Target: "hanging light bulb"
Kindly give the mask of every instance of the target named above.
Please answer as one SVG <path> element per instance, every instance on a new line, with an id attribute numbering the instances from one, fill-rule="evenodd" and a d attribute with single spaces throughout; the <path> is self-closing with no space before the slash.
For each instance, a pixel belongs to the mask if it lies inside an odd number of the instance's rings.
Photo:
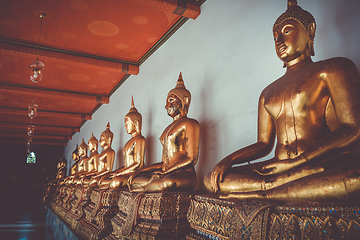
<path id="1" fill-rule="evenodd" d="M 40 30 L 38 43 L 37 52 L 37 60 L 31 63 L 28 68 L 30 69 L 30 80 L 34 82 L 35 84 L 40 82 L 41 81 L 43 77 L 43 73 L 45 65 L 44 63 L 38 60 L 39 54 L 40 42 L 41 38 L 42 26 L 42 21 L 45 16 L 45 14 L 44 13 L 40 13 L 39 16 L 41 20 L 40 25 Z"/>
<path id="2" fill-rule="evenodd" d="M 30 69 L 30 80 L 35 83 L 39 83 L 42 80 L 43 76 L 44 67 L 45 67 L 44 63 L 40 61 L 36 60 L 30 64 L 28 68 Z"/>
<path id="3" fill-rule="evenodd" d="M 29 103 L 28 110 L 28 115 L 30 118 L 31 119 L 32 119 L 37 116 L 37 112 L 38 106 L 35 102 L 35 100 L 33 100 L 33 101 L 30 105 Z"/>
<path id="4" fill-rule="evenodd" d="M 31 137 L 34 133 L 35 126 L 33 125 L 28 125 L 27 131 L 27 135 Z"/>
<path id="5" fill-rule="evenodd" d="M 32 142 L 32 138 L 30 137 L 28 138 L 27 139 L 26 145 L 29 147 L 30 147 Z"/>

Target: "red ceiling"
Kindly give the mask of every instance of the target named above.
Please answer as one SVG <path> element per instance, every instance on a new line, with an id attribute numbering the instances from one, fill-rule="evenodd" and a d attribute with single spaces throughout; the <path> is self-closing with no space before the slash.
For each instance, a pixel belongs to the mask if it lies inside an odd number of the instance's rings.
<path id="1" fill-rule="evenodd" d="M 27 115 L 27 107 L 34 99 L 39 106 L 39 114 L 33 121 L 36 133 L 40 135 L 33 137 L 33 142 L 41 138 L 41 145 L 47 138 L 51 142 L 58 142 L 63 145 L 71 135 L 81 127 L 85 120 L 89 120 L 98 107 L 109 102 L 109 97 L 130 75 L 139 73 L 139 65 L 185 22 L 189 18 L 195 19 L 200 13 L 200 6 L 205 0 L 108 0 L 104 1 L 94 0 L 12 0 L 0 2 L 0 141 L 25 141 L 26 133 L 26 126 L 31 122 Z M 30 81 L 28 65 L 37 59 L 45 63 L 44 79 L 37 85 Z M 40 34 L 40 26 L 41 20 L 38 13 L 45 13 L 42 23 L 42 28 L 39 50 L 37 47 Z M 62 136 L 60 140 L 56 140 L 58 136 Z"/>

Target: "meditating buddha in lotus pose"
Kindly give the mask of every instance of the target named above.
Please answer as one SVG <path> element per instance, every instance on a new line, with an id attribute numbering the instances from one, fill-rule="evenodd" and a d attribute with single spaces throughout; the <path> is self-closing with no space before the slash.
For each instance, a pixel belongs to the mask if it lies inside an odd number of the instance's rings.
<path id="1" fill-rule="evenodd" d="M 80 145 L 78 147 L 78 155 L 79 159 L 77 163 L 77 172 L 69 176 L 65 179 L 65 183 L 68 185 L 70 184 L 74 184 L 76 179 L 79 177 L 83 176 L 86 172 L 87 174 L 87 158 L 88 160 L 87 153 L 87 146 L 83 138 L 82 141 Z"/>
<path id="2" fill-rule="evenodd" d="M 167 98 L 165 107 L 169 116 L 173 118 L 173 122 L 165 129 L 160 138 L 160 141 L 163 147 L 162 162 L 151 165 L 137 171 L 129 178 L 128 182 L 129 190 L 136 192 L 156 192 L 178 190 L 190 190 L 194 189 L 196 182 L 196 175 L 194 167 L 197 161 L 198 157 L 200 130 L 199 123 L 195 120 L 187 117 L 187 114 L 191 99 L 191 94 L 185 87 L 182 77 L 180 72 L 180 75 L 176 87 L 169 92 Z"/>
<path id="3" fill-rule="evenodd" d="M 315 20 L 310 13 L 297 6 L 297 1 L 289 1 L 287 11 L 278 18 L 273 27 L 276 52 L 287 68 L 286 73 L 277 80 L 265 88 L 261 94 L 258 107 L 258 141 L 229 155 L 219 162 L 210 174 L 206 175 L 204 182 L 207 189 L 212 192 L 219 192 L 223 198 L 240 198 L 271 199 L 287 201 L 325 201 L 344 200 L 360 191 L 360 159 L 350 155 L 349 151 L 360 139 L 360 82 L 358 70 L 351 60 L 344 58 L 334 58 L 316 62 L 312 62 L 311 57 L 314 53 L 313 44 L 315 33 Z M 263 162 L 239 167 L 231 167 L 232 165 L 246 162 L 263 157 L 270 153 L 275 141 L 276 136 L 277 141 L 274 159 Z"/>
<path id="4" fill-rule="evenodd" d="M 135 107 L 134 104 L 133 97 L 132 99 L 131 107 L 129 111 L 125 116 L 125 127 L 128 134 L 131 134 L 131 138 L 124 146 L 123 150 L 124 162 L 124 166 L 114 171 L 105 179 L 103 179 L 99 185 L 99 189 L 108 189 L 106 188 L 116 189 L 127 188 L 127 182 L 130 174 L 144 167 L 145 140 L 141 133 L 142 117 Z"/>
<path id="5" fill-rule="evenodd" d="M 78 150 L 78 145 L 77 145 L 75 150 L 73 151 L 72 155 L 72 159 L 74 162 L 74 163 L 71 167 L 70 171 L 70 175 L 72 175 L 76 173 L 77 173 L 78 169 L 78 163 L 79 159 Z"/>
<path id="6" fill-rule="evenodd" d="M 115 152 L 111 147 L 112 142 L 113 138 L 113 134 L 110 130 L 110 124 L 108 123 L 106 127 L 106 130 L 101 133 L 100 142 L 100 146 L 104 148 L 103 149 L 102 153 L 99 155 L 98 160 L 98 172 L 90 178 L 89 185 L 91 187 L 97 187 L 101 182 L 104 179 L 111 173 L 115 156 Z"/>
<path id="7" fill-rule="evenodd" d="M 92 137 L 90 138 L 88 142 L 88 146 L 89 152 L 91 152 L 90 156 L 88 157 L 87 164 L 87 173 L 80 178 L 76 181 L 76 184 L 82 184 L 83 186 L 87 186 L 92 176 L 96 175 L 98 172 L 98 160 L 99 154 L 97 150 L 98 148 L 98 141 L 94 136 L 92 132 Z"/>

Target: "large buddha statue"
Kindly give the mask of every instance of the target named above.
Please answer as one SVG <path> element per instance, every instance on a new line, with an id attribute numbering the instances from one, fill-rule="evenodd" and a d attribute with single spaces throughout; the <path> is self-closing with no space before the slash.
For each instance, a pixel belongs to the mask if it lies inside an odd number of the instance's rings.
<path id="1" fill-rule="evenodd" d="M 123 150 L 124 162 L 124 166 L 112 172 L 106 179 L 102 180 L 98 187 L 101 189 L 105 189 L 109 188 L 114 189 L 120 189 L 126 187 L 127 189 L 127 182 L 130 174 L 144 167 L 145 140 L 141 133 L 142 120 L 142 116 L 137 110 L 134 105 L 133 98 L 132 99 L 131 107 L 129 111 L 125 116 L 125 127 L 128 134 L 131 134 L 131 138 L 124 146 Z"/>
<path id="2" fill-rule="evenodd" d="M 284 201 L 329 201 L 344 200 L 360 191 L 360 159 L 350 155 L 349 151 L 360 139 L 360 82 L 358 70 L 351 60 L 344 58 L 333 58 L 317 62 L 313 62 L 311 58 L 314 54 L 315 20 L 310 13 L 297 6 L 297 2 L 293 0 L 288 2 L 288 9 L 276 21 L 273 27 L 273 32 L 277 56 L 283 61 L 287 69 L 285 74 L 264 89 L 260 96 L 258 107 L 258 139 L 256 143 L 240 149 L 221 160 L 214 168 L 212 172 L 205 177 L 204 182 L 207 189 L 212 192 L 221 194 L 223 198 L 239 198 L 272 199 Z M 237 167 L 231 167 L 235 164 L 244 163 L 267 155 L 272 151 L 276 136 L 277 140 L 274 158 L 260 163 Z"/>
<path id="3" fill-rule="evenodd" d="M 101 153 L 98 158 L 98 169 L 96 174 L 92 176 L 89 182 L 89 186 L 94 187 L 98 186 L 104 178 L 105 179 L 111 173 L 115 156 L 115 152 L 111 147 L 112 142 L 113 138 L 113 134 L 110 130 L 110 123 L 108 123 L 106 127 L 106 130 L 101 133 L 100 140 L 100 146 L 103 147 L 103 151 Z"/>
<path id="4" fill-rule="evenodd" d="M 87 185 L 89 182 L 92 176 L 94 176 L 98 171 L 97 172 L 98 166 L 98 160 L 99 154 L 97 150 L 98 148 L 98 141 L 94 136 L 92 132 L 92 137 L 89 139 L 88 144 L 88 148 L 90 153 L 91 153 L 87 160 L 87 172 L 74 183 L 79 184 Z"/>
<path id="5" fill-rule="evenodd" d="M 157 192 L 170 190 L 190 190 L 194 189 L 196 182 L 196 175 L 194 167 L 198 158 L 200 130 L 198 122 L 194 119 L 188 118 L 187 115 L 191 99 L 191 94 L 185 87 L 181 73 L 180 74 L 176 87 L 169 92 L 167 98 L 165 107 L 169 116 L 173 118 L 173 122 L 165 129 L 160 138 L 160 141 L 163 147 L 162 162 L 145 167 L 132 174 L 128 181 L 129 191 L 140 192 Z"/>

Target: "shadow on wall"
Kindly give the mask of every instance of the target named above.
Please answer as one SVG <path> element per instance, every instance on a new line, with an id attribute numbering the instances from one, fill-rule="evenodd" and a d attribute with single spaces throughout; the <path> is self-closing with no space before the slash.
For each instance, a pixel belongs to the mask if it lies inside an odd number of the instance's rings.
<path id="1" fill-rule="evenodd" d="M 153 113 L 152 111 L 148 111 L 147 118 L 147 122 L 148 122 L 147 126 L 149 126 L 148 129 L 147 134 L 145 135 L 143 134 L 146 140 L 145 152 L 144 161 L 145 166 L 149 166 L 149 165 L 160 161 L 156 161 L 156 159 L 154 159 L 153 149 L 154 147 L 154 137 L 152 133 L 153 121 Z M 151 107 L 152 101 L 149 101 L 149 109 L 151 109 Z"/>
<path id="2" fill-rule="evenodd" d="M 123 147 L 125 143 L 122 142 L 124 142 L 122 138 L 123 134 L 123 128 L 125 127 L 121 127 L 118 135 L 115 135 L 114 133 L 114 137 L 119 136 L 120 136 L 119 143 L 119 147 L 115 152 L 115 162 L 113 166 L 113 171 L 116 170 L 124 165 L 123 152 Z M 99 153 L 100 155 L 100 152 Z"/>
<path id="3" fill-rule="evenodd" d="M 212 92 L 212 85 L 213 81 L 212 77 L 207 74 L 203 77 L 207 80 L 203 81 L 204 85 L 201 89 L 200 97 L 201 111 L 201 117 L 202 118 L 198 119 L 200 126 L 200 141 L 199 158 L 196 167 L 197 179 L 196 190 L 206 191 L 203 182 L 204 177 L 208 172 L 208 166 L 210 158 L 213 159 L 217 159 L 217 148 L 218 144 L 217 141 L 218 137 L 217 130 L 217 124 L 213 121 L 208 119 L 212 119 L 207 115 L 211 109 L 211 102 L 209 98 Z"/>

